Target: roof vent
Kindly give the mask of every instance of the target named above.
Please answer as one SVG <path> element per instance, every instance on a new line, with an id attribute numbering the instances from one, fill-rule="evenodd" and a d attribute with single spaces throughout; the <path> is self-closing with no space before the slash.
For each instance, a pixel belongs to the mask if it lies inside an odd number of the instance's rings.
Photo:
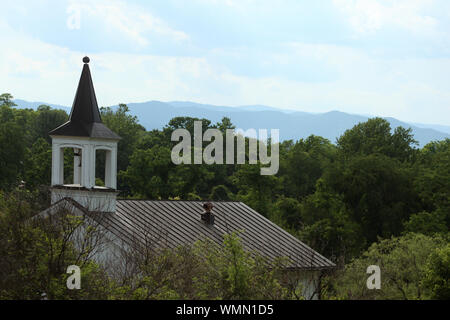
<path id="1" fill-rule="evenodd" d="M 201 220 L 203 220 L 206 224 L 211 226 L 214 225 L 215 215 L 211 212 L 213 208 L 213 204 L 210 202 L 203 204 L 203 209 L 204 207 L 205 212 L 201 214 Z"/>

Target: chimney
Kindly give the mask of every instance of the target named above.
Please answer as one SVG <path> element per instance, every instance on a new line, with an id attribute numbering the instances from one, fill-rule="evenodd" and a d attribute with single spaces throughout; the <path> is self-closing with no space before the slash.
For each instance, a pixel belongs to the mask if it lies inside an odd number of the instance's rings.
<path id="1" fill-rule="evenodd" d="M 213 226 L 214 224 L 215 217 L 213 213 L 212 214 L 213 204 L 210 202 L 208 202 L 203 204 L 203 209 L 204 207 L 205 212 L 201 214 L 201 220 L 202 220 L 209 226 Z"/>

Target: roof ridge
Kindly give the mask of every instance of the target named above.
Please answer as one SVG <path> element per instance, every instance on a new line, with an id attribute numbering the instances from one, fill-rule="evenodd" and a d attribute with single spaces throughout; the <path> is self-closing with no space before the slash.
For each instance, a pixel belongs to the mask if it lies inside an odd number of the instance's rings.
<path id="1" fill-rule="evenodd" d="M 242 203 L 241 201 L 227 200 L 192 200 L 172 199 L 143 199 L 123 198 L 117 198 L 117 201 L 144 201 L 163 202 L 202 202 L 221 203 L 227 203 L 225 202 L 234 203 Z"/>

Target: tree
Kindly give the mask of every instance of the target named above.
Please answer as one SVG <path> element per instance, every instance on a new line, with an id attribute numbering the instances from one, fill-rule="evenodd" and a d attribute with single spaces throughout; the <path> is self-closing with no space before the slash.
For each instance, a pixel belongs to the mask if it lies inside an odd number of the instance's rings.
<path id="1" fill-rule="evenodd" d="M 279 279 L 280 266 L 277 261 L 271 262 L 256 254 L 252 256 L 251 252 L 246 251 L 243 246 L 237 233 L 232 233 L 224 236 L 223 246 L 219 247 L 210 241 L 197 242 L 195 252 L 199 255 L 204 257 L 202 265 L 204 269 L 199 272 L 205 276 L 197 278 L 194 285 L 198 292 L 197 294 L 199 298 L 232 299 L 244 300 L 245 299 L 272 299 L 289 298 L 289 292 L 280 284 Z"/>
<path id="2" fill-rule="evenodd" d="M 441 248 L 436 248 L 429 257 L 427 264 L 425 267 L 425 274 L 423 282 L 424 286 L 432 293 L 430 295 L 432 299 L 449 300 L 450 298 L 450 243 L 447 243 L 447 245 Z"/>
<path id="3" fill-rule="evenodd" d="M 231 180 L 235 186 L 239 191 L 237 195 L 238 199 L 244 202 L 263 215 L 267 216 L 271 209 L 274 198 L 275 192 L 279 182 L 276 176 L 270 175 L 260 175 L 260 165 L 243 164 L 238 166 L 237 170 L 231 178 Z"/>
<path id="4" fill-rule="evenodd" d="M 345 204 L 342 196 L 328 189 L 323 179 L 319 179 L 317 183 L 317 191 L 303 200 L 300 205 L 300 219 L 301 224 L 298 230 L 298 234 L 299 238 L 324 255 L 330 258 L 340 266 L 359 254 L 366 245 L 365 235 L 361 231 L 361 225 L 355 222 L 351 217 L 351 213 Z"/>
<path id="5" fill-rule="evenodd" d="M 14 109 L 13 109 L 7 104 L 0 105 L 0 189 L 8 189 L 18 182 L 20 174 L 23 168 L 23 160 L 25 152 L 26 142 L 26 132 L 19 122 Z"/>
<path id="6" fill-rule="evenodd" d="M 273 221 L 276 216 L 288 226 L 295 229 L 299 229 L 303 223 L 301 213 L 301 206 L 299 202 L 295 198 L 291 198 L 283 196 L 280 196 L 274 204 L 274 208 L 273 212 L 269 216 Z"/>
<path id="7" fill-rule="evenodd" d="M 334 158 L 336 148 L 326 139 L 312 135 L 305 139 L 301 139 L 296 143 L 291 145 L 287 151 L 283 152 L 283 147 L 281 153 L 282 157 L 280 165 L 280 174 L 284 188 L 284 195 L 295 198 L 299 200 L 308 195 L 314 193 L 317 180 L 322 176 L 324 170 Z"/>
<path id="8" fill-rule="evenodd" d="M 11 100 L 13 100 L 13 96 L 11 94 L 7 93 L 4 93 L 0 95 L 0 106 L 3 105 L 10 107 L 15 106 L 17 105 Z"/>
<path id="9" fill-rule="evenodd" d="M 214 177 L 214 174 L 208 165 L 196 165 L 182 164 L 177 166 L 173 165 L 175 168 L 169 173 L 169 184 L 172 189 L 172 197 L 178 196 L 181 199 L 188 199 L 190 193 L 195 194 L 204 199 L 208 198 L 211 187 L 213 185 L 212 181 Z"/>
<path id="10" fill-rule="evenodd" d="M 232 130 L 236 128 L 232 123 L 230 118 L 226 117 L 223 117 L 221 121 L 221 122 L 216 123 L 215 127 L 219 129 L 221 132 L 225 134 L 228 129 Z"/>
<path id="11" fill-rule="evenodd" d="M 28 190 L 20 192 L 0 195 L 0 257 L 0 299 L 25 299 L 38 300 L 44 297 L 48 299 L 105 299 L 108 295 L 109 280 L 104 270 L 92 259 L 94 254 L 101 248 L 104 240 L 102 230 L 98 228 L 98 224 L 86 216 L 75 216 L 64 208 L 47 218 L 37 216 L 33 217 L 33 198 L 28 196 Z M 68 290 L 66 283 L 68 276 L 66 268 L 71 265 L 76 265 L 80 267 L 82 276 L 82 290 Z"/>
<path id="12" fill-rule="evenodd" d="M 130 115 L 130 110 L 126 104 L 119 104 L 119 106 L 115 111 L 109 107 L 100 109 L 102 120 L 106 126 L 120 136 L 121 138 L 118 144 L 118 163 L 117 161 L 118 171 L 122 171 L 127 169 L 131 157 L 140 138 L 145 131 L 144 127 L 138 123 L 137 117 Z M 99 172 L 104 172 L 104 163 L 98 163 Z"/>
<path id="13" fill-rule="evenodd" d="M 344 270 L 339 273 L 336 278 L 331 280 L 335 291 L 330 295 L 338 298 L 351 299 L 429 299 L 433 293 L 428 287 L 423 284 L 423 280 L 428 271 L 432 280 L 434 275 L 430 271 L 430 265 L 427 265 L 430 252 L 442 247 L 446 244 L 442 238 L 436 237 L 430 237 L 420 234 L 411 234 L 400 237 L 382 240 L 374 244 L 358 258 L 346 265 Z M 366 281 L 369 276 L 366 272 L 369 265 L 376 265 L 380 267 L 381 277 L 381 289 L 373 290 L 368 289 L 366 285 Z"/>
<path id="14" fill-rule="evenodd" d="M 131 189 L 134 195 L 151 199 L 167 199 L 173 194 L 171 186 L 169 183 L 169 175 L 172 167 L 174 166 L 171 161 L 170 151 L 167 147 L 161 146 L 155 146 L 149 149 L 136 149 L 130 159 L 130 164 L 126 171 L 120 172 L 121 177 Z"/>
<path id="15" fill-rule="evenodd" d="M 431 213 L 436 216 L 443 214 L 448 229 L 450 226 L 450 164 L 450 138 L 439 142 L 432 142 L 426 145 L 419 153 L 417 162 L 414 167 L 415 173 L 415 178 L 413 184 L 414 191 L 418 194 L 424 211 Z"/>
<path id="16" fill-rule="evenodd" d="M 337 140 L 337 145 L 342 154 L 347 157 L 359 154 L 360 155 L 380 154 L 403 161 L 411 160 L 415 152 L 412 146 L 417 144 L 413 137 L 411 128 L 405 129 L 401 127 L 397 127 L 392 135 L 390 125 L 387 120 L 380 118 L 372 118 L 365 122 L 355 125 L 352 129 L 346 130 L 344 134 Z"/>
<path id="17" fill-rule="evenodd" d="M 63 110 L 57 110 L 53 109 L 49 106 L 45 105 L 41 105 L 36 109 L 35 116 L 31 125 L 31 144 L 35 141 L 40 138 L 44 138 L 48 143 L 51 143 L 51 139 L 49 135 L 50 131 L 58 127 L 67 121 L 68 117 L 67 113 Z"/>
<path id="18" fill-rule="evenodd" d="M 219 186 L 214 186 L 211 191 L 211 194 L 209 195 L 209 199 L 216 201 L 226 201 L 231 200 L 233 196 L 227 187 L 223 185 L 217 185 Z"/>
<path id="19" fill-rule="evenodd" d="M 437 210 L 431 213 L 425 211 L 415 214 L 411 215 L 410 219 L 405 223 L 405 232 L 412 232 L 419 233 L 427 235 L 432 235 L 436 233 L 441 233 L 443 234 L 448 233 L 448 226 L 446 220 L 449 212 L 446 212 L 441 209 L 437 209 Z"/>
<path id="20" fill-rule="evenodd" d="M 120 270 L 117 278 L 121 279 L 112 294 L 112 299 L 140 299 L 144 300 L 153 299 L 273 299 L 292 298 L 291 293 L 281 283 L 280 261 L 269 261 L 256 253 L 245 250 L 237 233 L 224 235 L 224 240 L 222 244 L 214 242 L 210 239 L 201 239 L 191 245 L 187 244 L 171 249 L 158 247 L 157 242 L 165 239 L 153 239 L 147 236 L 141 241 L 134 241 L 129 250 L 122 252 L 122 258 L 126 267 Z"/>
<path id="21" fill-rule="evenodd" d="M 26 148 L 26 155 L 24 163 L 24 180 L 28 189 L 34 189 L 41 185 L 48 185 L 51 179 L 51 172 L 52 158 L 51 153 L 52 151 L 51 146 L 45 139 L 41 137 L 33 144 L 31 148 Z"/>
<path id="22" fill-rule="evenodd" d="M 184 129 L 188 130 L 192 138 L 194 135 L 194 124 L 197 120 L 202 122 L 202 132 L 206 131 L 206 129 L 211 128 L 211 121 L 207 119 L 203 118 L 202 119 L 198 118 L 188 117 L 175 117 L 170 120 L 168 124 L 163 130 L 163 131 L 167 132 L 167 136 L 170 138 L 171 132 L 177 129 Z"/>
<path id="23" fill-rule="evenodd" d="M 351 219 L 360 225 L 362 234 L 369 244 L 376 241 L 378 237 L 389 237 L 393 235 L 399 235 L 403 229 L 404 223 L 409 219 L 410 215 L 420 208 L 417 197 L 411 187 L 414 176 L 414 172 L 409 168 L 403 166 L 401 162 L 381 154 L 354 156 L 343 162 L 338 162 L 327 169 L 323 178 L 327 189 L 342 196 L 342 200 L 349 211 Z"/>
<path id="24" fill-rule="evenodd" d="M 37 177 L 31 172 L 35 170 L 40 173 L 49 173 L 49 165 L 48 158 L 40 156 L 46 152 L 46 147 L 50 142 L 50 138 L 48 132 L 63 123 L 67 118 L 67 114 L 61 110 L 53 110 L 48 106 L 40 106 L 36 112 L 31 109 L 17 109 L 10 107 L 15 104 L 8 102 L 8 96 L 3 97 L 4 102 L 0 107 L 0 186 L 4 189 L 11 189 L 14 184 L 18 184 L 20 180 L 24 179 L 28 187 L 32 188 L 44 181 L 41 179 L 39 181 L 29 180 Z M 41 163 L 36 162 L 36 158 L 40 158 Z M 45 144 L 39 139 L 45 139 Z M 45 181 L 47 185 L 50 180 Z M 40 178 L 45 178 L 42 174 Z"/>

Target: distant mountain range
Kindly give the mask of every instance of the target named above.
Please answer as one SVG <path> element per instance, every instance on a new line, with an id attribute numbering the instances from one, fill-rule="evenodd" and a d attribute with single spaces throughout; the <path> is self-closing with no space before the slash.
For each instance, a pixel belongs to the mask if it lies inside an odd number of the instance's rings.
<path id="1" fill-rule="evenodd" d="M 221 121 L 222 117 L 229 117 L 235 126 L 245 130 L 251 128 L 260 129 L 280 129 L 280 140 L 305 138 L 312 134 L 324 137 L 334 143 L 338 137 L 358 123 L 368 121 L 369 116 L 350 114 L 338 111 L 332 111 L 324 113 L 311 113 L 282 109 L 261 105 L 253 105 L 236 107 L 220 106 L 181 101 L 163 102 L 155 101 L 127 104 L 131 112 L 147 130 L 160 129 L 166 125 L 172 117 L 185 116 L 210 119 L 213 123 Z M 450 126 L 413 123 L 408 123 L 389 117 L 384 119 L 389 121 L 392 128 L 400 126 L 407 128 L 411 127 L 415 138 L 421 147 L 431 141 L 450 138 Z M 43 104 L 70 112 L 70 107 L 41 102 L 32 102 L 17 99 L 13 100 L 19 108 L 36 108 Z"/>

